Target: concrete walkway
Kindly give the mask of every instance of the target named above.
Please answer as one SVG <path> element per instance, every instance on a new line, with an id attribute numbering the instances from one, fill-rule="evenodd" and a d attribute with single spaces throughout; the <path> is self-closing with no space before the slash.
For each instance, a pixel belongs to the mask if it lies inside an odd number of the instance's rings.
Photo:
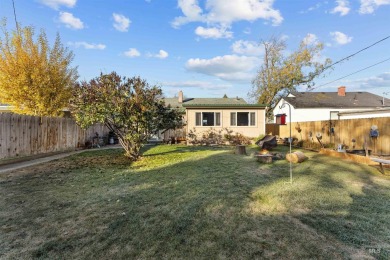
<path id="1" fill-rule="evenodd" d="M 15 170 L 39 164 L 63 158 L 76 154 L 82 153 L 83 152 L 94 151 L 110 149 L 114 149 L 123 148 L 119 145 L 109 145 L 111 146 L 107 146 L 100 148 L 88 149 L 75 151 L 67 152 L 40 158 L 30 160 L 26 161 L 12 163 L 5 165 L 0 165 L 0 174 L 2 174 Z"/>

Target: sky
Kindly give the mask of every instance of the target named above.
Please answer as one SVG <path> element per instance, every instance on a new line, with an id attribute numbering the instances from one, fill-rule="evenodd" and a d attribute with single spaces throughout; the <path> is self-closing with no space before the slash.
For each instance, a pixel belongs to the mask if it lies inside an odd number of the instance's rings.
<path id="1" fill-rule="evenodd" d="M 72 66 L 78 66 L 79 80 L 89 80 L 102 74 L 116 71 L 119 75 L 128 77 L 139 76 L 150 84 L 161 87 L 166 97 L 176 96 L 181 89 L 186 97 L 222 97 L 225 93 L 229 98 L 238 96 L 248 100 L 248 94 L 252 88 L 252 82 L 263 61 L 263 49 L 260 43 L 274 36 L 284 39 L 287 45 L 286 54 L 295 51 L 303 40 L 309 43 L 322 42 L 324 46 L 321 56 L 316 58 L 322 60 L 329 58 L 335 62 L 355 53 L 383 39 L 384 40 L 338 64 L 314 81 L 314 91 L 337 91 L 338 86 L 346 86 L 346 91 L 366 91 L 390 98 L 390 38 L 385 39 L 390 35 L 390 0 L 348 0 L 326 1 L 304 0 L 14 0 L 16 19 L 23 26 L 33 26 L 38 32 L 41 28 L 45 31 L 50 43 L 54 43 L 55 35 L 59 33 L 62 43 L 75 54 Z M 15 20 L 12 0 L 0 0 L 0 18 L 6 18 L 8 30 L 15 30 Z M 298 91 L 305 91 L 306 87 L 298 87 Z"/>

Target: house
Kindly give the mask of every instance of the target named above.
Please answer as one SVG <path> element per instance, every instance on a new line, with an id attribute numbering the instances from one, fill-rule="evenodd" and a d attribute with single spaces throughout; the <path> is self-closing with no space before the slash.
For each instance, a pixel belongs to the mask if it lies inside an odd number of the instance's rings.
<path id="1" fill-rule="evenodd" d="M 290 122 L 301 122 L 346 119 L 367 118 L 384 117 L 390 117 L 390 99 L 367 92 L 347 92 L 345 86 L 339 87 L 337 92 L 297 92 L 291 93 L 286 97 L 280 99 L 273 111 L 275 117 L 274 122 L 281 124 Z"/>
<path id="2" fill-rule="evenodd" d="M 9 105 L 0 103 L 0 113 L 5 112 L 11 112 L 10 106 Z"/>
<path id="3" fill-rule="evenodd" d="M 176 109 L 182 109 L 185 113 L 184 118 L 185 124 L 185 133 L 188 133 L 193 130 L 200 134 L 211 129 L 218 131 L 218 130 L 229 129 L 235 133 L 239 133 L 247 137 L 254 138 L 265 134 L 265 113 L 266 105 L 254 104 L 248 104 L 243 98 L 227 98 L 226 96 L 222 98 L 184 98 L 182 90 L 180 92 L 177 98 L 165 98 L 165 103 Z"/>
<path id="4" fill-rule="evenodd" d="M 12 106 L 7 104 L 0 103 L 0 113 L 14 113 L 12 109 Z M 63 112 L 62 117 L 64 117 L 71 118 L 72 116 L 70 110 L 67 108 L 63 108 L 62 111 Z"/>

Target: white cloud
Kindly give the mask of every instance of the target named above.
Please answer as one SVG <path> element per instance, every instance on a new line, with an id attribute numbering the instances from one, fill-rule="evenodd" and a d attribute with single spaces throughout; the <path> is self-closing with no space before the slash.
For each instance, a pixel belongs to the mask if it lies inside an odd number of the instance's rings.
<path id="1" fill-rule="evenodd" d="M 93 44 L 89 43 L 82 41 L 84 42 L 68 42 L 68 46 L 69 45 L 76 47 L 76 48 L 83 47 L 86 49 L 90 49 L 103 50 L 106 48 L 106 45 L 102 44 Z"/>
<path id="2" fill-rule="evenodd" d="M 300 11 L 301 14 L 303 14 L 311 12 L 320 8 L 322 5 L 321 3 L 316 3 L 315 5 L 310 7 L 306 10 Z"/>
<path id="3" fill-rule="evenodd" d="M 370 14 L 372 13 L 378 8 L 382 5 L 390 5 L 390 0 L 360 0 L 361 5 L 359 11 L 359 13 L 364 14 Z"/>
<path id="4" fill-rule="evenodd" d="M 131 22 L 128 18 L 123 15 L 115 13 L 113 13 L 113 17 L 114 21 L 113 25 L 115 29 L 121 32 L 127 32 Z"/>
<path id="5" fill-rule="evenodd" d="M 59 21 L 64 24 L 65 24 L 66 27 L 74 29 L 83 29 L 84 27 L 84 25 L 82 21 L 78 18 L 74 17 L 72 13 L 64 12 L 60 12 Z"/>
<path id="6" fill-rule="evenodd" d="M 341 32 L 335 31 L 336 32 L 332 32 L 329 34 L 333 37 L 333 41 L 340 45 L 344 45 L 351 42 L 353 37 L 348 36 L 345 34 Z"/>
<path id="7" fill-rule="evenodd" d="M 186 69 L 190 71 L 217 77 L 224 80 L 233 81 L 245 81 L 250 82 L 254 75 L 253 70 L 257 67 L 260 62 L 260 58 L 253 57 L 233 55 L 226 55 L 224 56 L 218 56 L 211 59 L 189 59 L 186 64 Z"/>
<path id="8" fill-rule="evenodd" d="M 289 38 L 289 36 L 285 34 L 283 34 L 280 36 L 280 40 L 287 41 Z"/>
<path id="9" fill-rule="evenodd" d="M 195 88 L 205 90 L 223 90 L 231 88 L 231 85 L 227 84 L 216 84 L 211 82 L 203 81 L 185 81 L 183 82 L 166 82 L 162 84 L 165 86 L 171 87 L 188 88 Z"/>
<path id="10" fill-rule="evenodd" d="M 308 45 L 314 44 L 318 42 L 318 39 L 316 35 L 314 34 L 308 33 L 303 40 L 304 43 Z"/>
<path id="11" fill-rule="evenodd" d="M 182 11 L 184 16 L 176 17 L 172 23 L 173 27 L 177 28 L 187 23 L 194 22 L 203 22 L 209 25 L 217 24 L 221 26 L 229 26 L 233 23 L 239 21 L 254 21 L 259 19 L 263 19 L 270 22 L 274 25 L 281 25 L 283 18 L 279 10 L 273 9 L 273 4 L 274 0 L 243 0 L 237 1 L 215 0 L 206 0 L 204 11 L 199 5 L 198 0 L 178 0 L 178 6 Z"/>
<path id="12" fill-rule="evenodd" d="M 164 51 L 165 50 L 160 50 L 158 54 L 155 55 L 156 58 L 164 59 L 168 57 L 168 52 Z"/>
<path id="13" fill-rule="evenodd" d="M 40 0 L 41 3 L 50 7 L 56 10 L 58 10 L 60 6 L 65 6 L 69 8 L 75 7 L 77 0 Z"/>
<path id="14" fill-rule="evenodd" d="M 142 54 L 135 48 L 130 48 L 128 51 L 124 52 L 124 55 L 127 57 L 133 58 L 134 57 L 138 57 Z"/>
<path id="15" fill-rule="evenodd" d="M 347 91 L 367 91 L 378 95 L 383 96 L 390 98 L 389 88 L 390 82 L 390 71 L 364 78 L 357 78 L 340 80 L 333 84 L 328 86 L 319 88 L 323 91 L 332 91 L 339 86 L 343 85 L 347 87 Z M 388 93 L 387 96 L 382 93 Z"/>
<path id="16" fill-rule="evenodd" d="M 197 0 L 178 0 L 178 6 L 181 10 L 183 12 L 184 16 L 180 17 L 176 17 L 172 23 L 172 27 L 176 28 L 180 27 L 180 26 L 189 22 L 201 21 L 205 19 L 202 14 L 202 10 L 199 6 Z"/>
<path id="17" fill-rule="evenodd" d="M 204 38 L 211 38 L 215 39 L 224 38 L 232 38 L 233 34 L 234 33 L 230 31 L 229 32 L 227 28 L 216 28 L 218 27 L 205 28 L 201 26 L 198 26 L 195 31 L 195 34 Z"/>
<path id="18" fill-rule="evenodd" d="M 241 40 L 234 42 L 231 47 L 233 52 L 237 54 L 245 55 L 256 56 L 260 55 L 264 53 L 264 51 L 263 47 L 259 44 L 253 41 L 248 41 Z"/>
<path id="19" fill-rule="evenodd" d="M 331 13 L 337 14 L 335 13 L 340 13 L 340 16 L 344 16 L 348 14 L 350 12 L 349 1 L 347 0 L 338 0 L 336 1 L 337 5 L 334 9 L 331 10 Z"/>
<path id="20" fill-rule="evenodd" d="M 375 76 L 363 79 L 355 80 L 356 84 L 360 85 L 361 88 L 366 88 L 368 91 L 371 87 L 372 89 L 381 88 L 387 88 L 387 92 L 388 91 L 388 87 L 390 84 L 390 72 L 386 72 Z"/>
<path id="21" fill-rule="evenodd" d="M 147 57 L 152 57 L 156 58 L 163 59 L 167 58 L 169 56 L 168 52 L 167 52 L 164 50 L 160 50 L 158 54 L 147 53 L 147 55 L 146 53 Z"/>

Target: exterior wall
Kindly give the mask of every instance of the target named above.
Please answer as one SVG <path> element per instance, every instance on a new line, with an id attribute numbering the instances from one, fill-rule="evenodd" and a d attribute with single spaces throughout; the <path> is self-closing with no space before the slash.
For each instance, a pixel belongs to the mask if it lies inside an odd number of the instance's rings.
<path id="1" fill-rule="evenodd" d="M 187 134 L 191 129 L 196 129 L 196 132 L 199 133 L 209 130 L 211 128 L 218 131 L 227 128 L 235 133 L 240 133 L 245 136 L 254 138 L 265 134 L 265 109 L 251 108 L 222 109 L 220 108 L 216 109 L 204 108 L 186 108 L 187 128 Z M 255 118 L 256 118 L 255 126 L 230 126 L 230 112 L 255 112 L 256 114 Z M 221 126 L 196 126 L 196 120 L 195 116 L 196 112 L 221 112 Z"/>
<path id="2" fill-rule="evenodd" d="M 330 111 L 345 112 L 360 111 L 364 109 L 349 109 L 331 108 L 302 108 L 296 109 L 291 104 L 291 112 L 292 116 L 291 118 L 291 122 L 304 122 L 317 121 L 330 120 Z M 372 113 L 368 112 L 356 114 L 341 115 L 340 119 L 348 119 L 365 118 L 388 117 L 390 116 L 390 111 L 385 112 L 380 112 Z M 279 114 L 286 114 L 286 123 L 290 122 L 289 106 L 287 104 L 282 108 L 280 108 L 284 100 L 281 99 L 273 111 L 274 115 Z M 364 111 L 370 110 L 365 108 Z M 373 108 L 372 110 L 377 110 Z M 336 117 L 332 119 L 337 119 Z"/>

